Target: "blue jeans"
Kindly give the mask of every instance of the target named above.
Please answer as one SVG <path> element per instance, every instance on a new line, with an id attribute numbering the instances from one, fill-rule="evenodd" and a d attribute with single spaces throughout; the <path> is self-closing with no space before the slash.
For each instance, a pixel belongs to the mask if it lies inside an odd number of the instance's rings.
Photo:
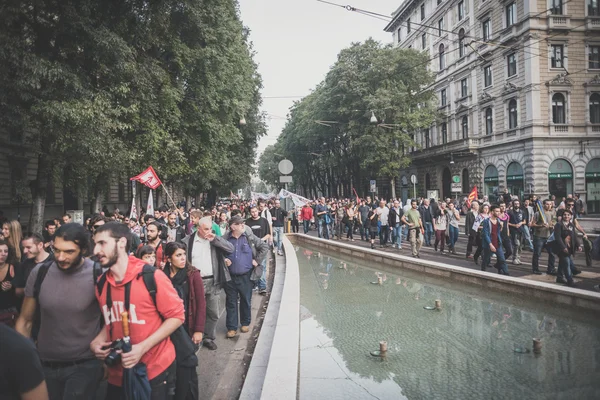
<path id="1" fill-rule="evenodd" d="M 567 256 L 562 256 L 562 255 L 559 257 L 558 276 L 563 276 L 568 282 L 572 282 L 572 271 L 574 267 L 574 264 L 573 259 L 571 255 Z"/>
<path id="2" fill-rule="evenodd" d="M 226 324 L 227 330 L 237 330 L 239 325 L 238 322 L 238 295 L 239 297 L 239 322 L 243 326 L 248 326 L 251 321 L 251 301 L 253 284 L 250 279 L 251 271 L 241 275 L 231 275 L 231 280 L 224 285 L 226 296 Z"/>
<path id="3" fill-rule="evenodd" d="M 534 246 L 531 237 L 531 233 L 529 227 L 525 225 L 519 227 L 525 242 L 532 251 L 534 250 Z"/>
<path id="4" fill-rule="evenodd" d="M 328 226 L 325 222 L 324 219 L 319 219 L 317 220 L 318 228 L 318 234 L 319 238 L 322 238 L 329 239 L 329 230 Z"/>
<path id="5" fill-rule="evenodd" d="M 261 263 L 263 270 L 262 269 L 262 274 L 258 282 L 258 289 L 261 290 L 266 290 L 266 274 L 268 255 L 267 255 Z"/>
<path id="6" fill-rule="evenodd" d="M 534 243 L 534 249 L 532 261 L 532 269 L 535 271 L 539 270 L 539 259 L 541 254 L 544 249 L 546 249 L 548 256 L 548 261 L 547 272 L 552 271 L 555 267 L 555 256 L 551 249 L 547 247 L 547 238 L 545 238 L 534 236 L 533 245 Z"/>
<path id="7" fill-rule="evenodd" d="M 393 243 L 397 244 L 398 248 L 402 246 L 402 224 L 398 223 L 396 223 L 393 228 Z"/>
<path id="8" fill-rule="evenodd" d="M 309 230 L 310 221 L 308 220 L 304 220 L 303 222 L 304 234 L 307 234 Z"/>
<path id="9" fill-rule="evenodd" d="M 508 270 L 504 254 L 503 248 L 499 245 L 495 252 L 497 259 L 496 265 L 500 274 L 508 275 Z M 488 248 L 484 248 L 483 252 L 482 269 L 489 265 L 491 258 L 492 251 Z"/>
<path id="10" fill-rule="evenodd" d="M 431 238 L 433 234 L 433 226 L 432 222 L 424 222 L 425 232 L 425 244 L 428 246 L 432 245 L 431 244 Z"/>
<path id="11" fill-rule="evenodd" d="M 449 226 L 449 241 L 448 246 L 452 249 L 454 249 L 455 244 L 457 241 L 459 233 L 459 229 L 458 228 L 453 226 Z"/>
<path id="12" fill-rule="evenodd" d="M 368 219 L 364 218 L 366 219 L 362 219 L 362 223 L 359 227 L 360 234 L 361 236 L 361 240 L 368 240 L 369 238 L 369 231 L 367 223 Z"/>
<path id="13" fill-rule="evenodd" d="M 277 248 L 278 252 L 281 252 L 282 248 L 282 239 L 284 232 L 284 227 L 273 227 L 274 242 Z"/>

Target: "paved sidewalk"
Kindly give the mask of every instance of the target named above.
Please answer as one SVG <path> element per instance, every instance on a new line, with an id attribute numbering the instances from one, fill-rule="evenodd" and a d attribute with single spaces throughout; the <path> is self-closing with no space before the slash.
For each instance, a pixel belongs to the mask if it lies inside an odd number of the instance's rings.
<path id="1" fill-rule="evenodd" d="M 423 246 L 420 253 L 422 262 L 429 260 L 467 268 L 480 270 L 480 266 L 476 265 L 472 259 L 466 260 L 466 252 L 467 238 L 461 231 L 456 247 L 456 255 L 446 253 L 442 254 L 435 252 L 433 247 Z M 585 257 L 583 253 L 577 253 L 575 260 L 576 266 L 583 271 L 580 275 L 575 276 L 574 280 L 578 288 L 586 290 L 594 290 L 592 286 L 600 284 L 600 263 L 594 260 L 591 267 L 585 267 Z M 513 265 L 511 260 L 507 260 L 508 269 L 511 276 L 519 277 L 547 283 L 555 283 L 556 277 L 551 275 L 533 275 L 531 266 L 532 256 L 532 252 L 528 251 L 523 251 L 521 257 L 522 265 Z M 379 247 L 379 240 L 375 239 L 375 249 L 380 251 L 408 256 L 412 256 L 410 242 L 403 241 L 401 249 L 392 248 L 391 244 L 383 248 Z M 359 247 L 370 248 L 370 242 L 360 241 L 360 234 L 356 234 L 354 242 L 342 239 L 343 243 L 359 246 Z M 544 252 L 540 258 L 540 269 L 543 273 L 547 267 L 547 256 Z M 316 230 L 310 230 L 309 235 L 316 237 L 318 236 Z M 492 267 L 487 270 L 490 273 L 497 273 L 496 269 Z M 558 268 L 558 257 L 554 266 Z"/>
<path id="2" fill-rule="evenodd" d="M 219 306 L 220 312 L 220 318 L 217 326 L 215 342 L 219 348 L 215 352 L 202 347 L 198 353 L 199 365 L 197 369 L 199 385 L 199 400 L 223 400 L 238 399 L 241 390 L 260 328 L 269 296 L 260 295 L 254 290 L 251 302 L 252 318 L 249 333 L 239 333 L 234 339 L 227 339 L 225 321 L 226 316 L 225 307 L 225 295 L 223 291 Z M 269 292 L 272 284 L 270 280 L 272 264 L 269 259 L 267 283 Z M 272 259 L 272 254 L 268 257 Z"/>

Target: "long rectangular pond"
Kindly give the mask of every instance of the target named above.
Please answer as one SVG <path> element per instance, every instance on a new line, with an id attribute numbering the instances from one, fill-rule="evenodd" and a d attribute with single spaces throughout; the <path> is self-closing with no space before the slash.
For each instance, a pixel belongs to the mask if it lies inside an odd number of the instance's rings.
<path id="1" fill-rule="evenodd" d="M 327 255 L 317 249 L 295 246 L 300 268 L 301 311 L 300 376 L 299 395 L 300 399 L 521 399 L 600 399 L 600 322 L 596 315 L 525 300 L 491 292 L 483 293 L 472 287 L 402 272 L 398 274 Z M 379 349 L 379 341 L 387 341 L 388 351 L 385 360 L 369 354 Z M 532 338 L 541 338 L 543 348 L 539 356 L 532 351 Z M 433 306 L 436 299 L 441 300 L 442 310 L 427 310 L 423 307 Z"/>

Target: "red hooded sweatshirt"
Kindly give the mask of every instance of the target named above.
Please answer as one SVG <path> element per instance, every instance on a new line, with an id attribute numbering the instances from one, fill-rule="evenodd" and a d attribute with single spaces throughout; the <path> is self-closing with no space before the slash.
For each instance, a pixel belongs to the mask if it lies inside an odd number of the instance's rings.
<path id="1" fill-rule="evenodd" d="M 123 337 L 121 314 L 125 310 L 124 301 L 124 285 L 131 280 L 129 317 L 130 337 L 132 344 L 138 344 L 155 332 L 163 324 L 163 319 L 178 318 L 183 322 L 185 317 L 183 303 L 166 275 L 156 270 L 155 277 L 157 288 L 156 299 L 157 305 L 156 307 L 141 277 L 137 277 L 142 271 L 145 262 L 130 255 L 127 270 L 122 282 L 116 284 L 111 271 L 107 271 L 107 279 L 101 296 L 96 292 L 103 314 L 110 342 Z M 175 349 L 169 337 L 145 353 L 141 360 L 147 366 L 148 378 L 153 379 L 169 367 L 175 359 Z M 116 366 L 108 368 L 109 374 L 108 380 L 111 385 L 122 386 L 122 367 L 120 363 Z M 111 285 L 112 309 L 108 310 L 106 299 L 108 285 Z M 110 337 L 110 327 L 111 323 L 113 332 Z"/>

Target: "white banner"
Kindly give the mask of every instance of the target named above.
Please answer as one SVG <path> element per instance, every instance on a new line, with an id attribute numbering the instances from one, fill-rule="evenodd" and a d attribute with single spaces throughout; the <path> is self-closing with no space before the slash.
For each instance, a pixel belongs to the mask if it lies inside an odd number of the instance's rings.
<path id="1" fill-rule="evenodd" d="M 278 195 L 279 198 L 291 198 L 294 203 L 295 206 L 302 206 L 310 201 L 309 199 L 303 197 L 288 191 L 282 188 Z"/>
<path id="2" fill-rule="evenodd" d="M 262 199 L 263 200 L 267 200 L 273 197 L 275 195 L 272 193 L 268 194 L 256 192 L 251 192 L 251 199 L 254 200 L 258 200 Z"/>
<path id="3" fill-rule="evenodd" d="M 130 215 L 130 219 L 133 218 L 138 218 L 136 205 L 135 204 L 135 197 L 133 197 L 132 200 Z"/>
<path id="4" fill-rule="evenodd" d="M 153 198 L 152 190 L 150 190 L 149 193 L 148 201 L 147 206 L 146 214 L 151 216 L 154 217 L 154 213 Z"/>

